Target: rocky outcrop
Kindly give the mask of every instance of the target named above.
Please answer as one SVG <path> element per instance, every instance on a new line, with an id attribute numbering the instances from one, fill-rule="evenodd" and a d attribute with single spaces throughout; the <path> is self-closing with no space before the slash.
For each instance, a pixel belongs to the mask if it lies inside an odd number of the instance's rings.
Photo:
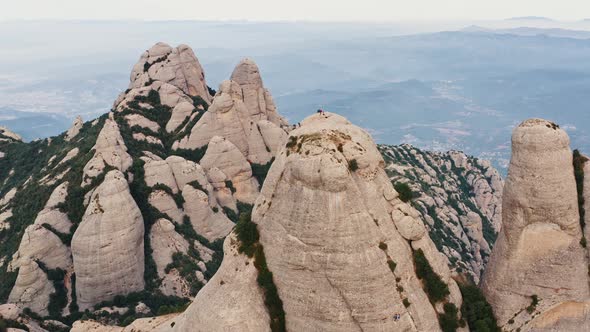
<path id="1" fill-rule="evenodd" d="M 21 267 L 22 263 L 28 260 L 37 260 L 42 262 L 50 269 L 60 268 L 65 270 L 73 265 L 69 248 L 65 245 L 55 233 L 38 224 L 34 224 L 26 228 L 18 250 L 13 256 L 12 262 L 9 266 L 10 270 L 15 270 Z"/>
<path id="2" fill-rule="evenodd" d="M 409 199 L 419 212 L 437 248 L 447 256 L 455 273 L 466 273 L 474 282 L 478 283 L 486 265 L 501 224 L 502 198 L 503 182 L 497 170 L 487 161 L 468 156 L 459 151 L 439 152 L 428 152 L 407 144 L 396 146 L 384 145 L 378 146 L 386 162 L 385 169 L 393 184 L 398 185 L 407 184 L 411 190 Z"/>
<path id="3" fill-rule="evenodd" d="M 156 331 L 193 331 L 197 332 L 214 331 L 270 331 L 269 324 L 269 317 L 264 302 L 264 296 L 256 281 L 258 274 L 252 259 L 238 252 L 237 245 L 237 240 L 234 234 L 229 234 L 224 243 L 224 258 L 220 269 L 199 293 L 193 302 L 185 312 L 170 322 L 174 323 L 172 329 L 161 328 Z"/>
<path id="4" fill-rule="evenodd" d="M 78 135 L 84 124 L 82 118 L 79 116 L 77 116 L 72 125 L 66 133 L 65 138 L 66 141 L 70 141 Z"/>
<path id="5" fill-rule="evenodd" d="M 200 163 L 207 174 L 212 185 L 217 189 L 216 184 L 225 186 L 225 181 L 230 181 L 235 189 L 234 197 L 239 201 L 246 203 L 252 204 L 258 195 L 259 185 L 257 181 L 253 176 L 251 166 L 248 161 L 235 145 L 231 141 L 219 136 L 215 136 L 210 141 L 206 152 Z"/>
<path id="6" fill-rule="evenodd" d="M 102 301 L 111 299 L 115 296 L 142 290 L 144 286 L 143 274 L 144 270 L 144 229 L 143 218 L 137 205 L 130 194 L 126 179 L 120 171 L 114 170 L 107 173 L 104 181 L 93 193 L 83 218 L 72 239 L 72 252 L 77 280 L 76 288 L 78 303 L 82 310 Z"/>
<path id="7" fill-rule="evenodd" d="M 182 194 L 185 202 L 184 205 L 184 210 L 186 214 L 190 219 L 191 223 L 197 234 L 204 236 L 207 240 L 212 241 L 225 237 L 230 232 L 234 225 L 220 210 L 213 211 L 209 202 L 208 195 L 204 192 L 189 185 L 186 185 L 183 189 Z"/>
<path id="8" fill-rule="evenodd" d="M 7 140 L 12 141 L 22 141 L 22 137 L 5 127 L 1 126 L 0 127 L 0 142 Z"/>
<path id="9" fill-rule="evenodd" d="M 55 188 L 42 211 L 37 216 L 34 223 L 42 226 L 47 225 L 59 232 L 65 234 L 69 234 L 72 224 L 66 214 L 59 210 L 58 206 L 66 200 L 68 192 L 67 190 L 69 183 L 65 182 Z"/>
<path id="10" fill-rule="evenodd" d="M 143 54 L 133 68 L 130 79 L 129 89 L 138 88 L 148 85 L 153 81 L 159 81 L 170 84 L 180 89 L 186 94 L 192 96 L 199 96 L 208 103 L 212 100 L 207 87 L 203 70 L 198 60 L 190 47 L 186 45 L 180 45 L 174 48 L 164 43 L 159 42 L 153 46 Z"/>
<path id="11" fill-rule="evenodd" d="M 184 297 L 189 295 L 187 290 L 188 286 L 184 280 L 178 276 L 166 272 L 166 268 L 172 261 L 172 257 L 174 253 L 181 253 L 185 254 L 188 252 L 190 245 L 186 239 L 176 232 L 173 224 L 169 221 L 165 219 L 160 219 L 155 222 L 150 231 L 150 242 L 152 247 L 154 260 L 156 264 L 158 276 L 163 279 L 160 288 L 164 294 Z"/>
<path id="12" fill-rule="evenodd" d="M 15 284 L 9 296 L 8 301 L 24 308 L 27 307 L 33 311 L 41 315 L 48 315 L 49 296 L 56 290 L 48 279 L 47 275 L 39 266 L 36 262 L 31 259 L 26 259 L 20 265 L 19 274 Z"/>
<path id="13" fill-rule="evenodd" d="M 157 133 L 160 128 L 158 124 L 157 123 L 146 118 L 138 114 L 130 114 L 125 116 L 125 120 L 126 120 L 129 126 L 129 127 L 138 126 L 142 128 L 148 129 L 155 133 Z"/>
<path id="14" fill-rule="evenodd" d="M 586 250 L 581 246 L 582 232 L 579 221 L 576 187 L 572 163 L 572 155 L 567 134 L 554 123 L 539 119 L 530 119 L 520 124 L 514 131 L 512 137 L 512 157 L 503 195 L 503 226 L 483 279 L 482 288 L 495 313 L 499 323 L 505 329 L 519 329 L 523 331 L 561 331 L 561 327 L 587 325 L 590 318 L 586 305 L 590 297 L 588 281 L 588 262 Z M 578 323 L 572 325 L 572 320 Z"/>
<path id="15" fill-rule="evenodd" d="M 251 118 L 257 121 L 263 120 L 267 120 L 280 127 L 288 126 L 287 122 L 278 114 L 275 104 L 269 91 L 264 87 L 260 73 L 259 68 L 252 59 L 246 58 L 237 65 L 232 73 L 230 80 L 237 83 L 240 87 L 242 91 L 243 101 L 249 113 Z"/>
<path id="16" fill-rule="evenodd" d="M 175 147 L 183 149 L 193 149 L 205 147 L 214 136 L 223 137 L 233 143 L 250 162 L 258 164 L 265 164 L 270 161 L 279 146 L 284 145 L 287 134 L 285 130 L 287 123 L 277 112 L 269 92 L 263 87 L 258 68 L 251 60 L 244 60 L 237 66 L 232 75 L 232 79 L 222 82 L 212 104 L 207 111 L 192 129 L 190 134 L 179 141 Z"/>
<path id="17" fill-rule="evenodd" d="M 82 186 L 90 184 L 93 179 L 103 172 L 107 165 L 116 168 L 122 172 L 124 172 L 132 165 L 133 161 L 131 157 L 127 152 L 127 148 L 119 130 L 117 123 L 115 122 L 113 113 L 109 113 L 109 117 L 106 121 L 101 131 L 98 136 L 96 143 L 93 148 L 95 153 L 92 159 L 85 165 L 83 173 L 83 179 Z"/>
<path id="18" fill-rule="evenodd" d="M 44 269 L 51 270 L 60 269 L 66 271 L 72 269 L 72 261 L 70 249 L 55 232 L 66 234 L 70 232 L 71 223 L 66 215 L 57 209 L 58 204 L 64 202 L 67 195 L 67 182 L 56 187 L 47 202 L 44 209 L 39 213 L 34 223 L 26 228 L 18 249 L 14 254 L 8 267 L 8 271 L 18 271 L 17 281 L 9 296 L 9 302 L 14 303 L 23 308 L 28 307 L 32 310 L 42 315 L 47 314 L 47 308 L 49 304 L 49 295 L 55 291 L 54 287 L 48 278 Z"/>
<path id="19" fill-rule="evenodd" d="M 193 104 L 185 101 L 179 103 L 172 109 L 172 113 L 170 118 L 166 125 L 166 131 L 170 133 L 178 129 L 185 120 L 192 115 L 195 108 Z"/>
<path id="20" fill-rule="evenodd" d="M 420 249 L 438 276 L 448 285 L 450 293 L 445 300 L 460 307 L 462 301 L 457 285 L 451 277 L 445 257 L 438 252 L 427 234 L 417 211 L 400 200 L 383 169 L 384 162 L 370 136 L 337 114 L 311 116 L 302 122 L 302 126 L 291 133 L 287 146 L 280 149 L 254 207 L 252 221 L 257 224 L 267 263 L 285 311 L 286 329 L 290 331 L 356 331 L 361 330 L 440 331 L 437 315 L 443 304 L 432 305 L 415 271 L 412 252 Z M 239 326 L 241 331 L 269 331 L 269 318 L 260 289 L 256 282 L 258 271 L 250 259 L 236 250 L 240 243 L 233 232 L 225 241 L 225 256 L 219 271 L 201 291 L 187 311 L 175 320 L 174 330 L 224 331 Z M 396 313 L 400 314 L 400 320 L 393 319 Z"/>

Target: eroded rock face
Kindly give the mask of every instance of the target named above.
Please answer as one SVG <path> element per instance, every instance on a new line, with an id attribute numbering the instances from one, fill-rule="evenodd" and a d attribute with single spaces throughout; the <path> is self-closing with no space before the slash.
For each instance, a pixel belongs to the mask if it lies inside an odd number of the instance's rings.
<path id="1" fill-rule="evenodd" d="M 67 132 L 65 138 L 66 141 L 70 141 L 78 135 L 80 131 L 83 126 L 83 121 L 81 117 L 77 116 L 69 130 Z"/>
<path id="2" fill-rule="evenodd" d="M 579 222 L 576 187 L 572 163 L 572 155 L 567 134 L 553 123 L 539 119 L 531 119 L 522 123 L 514 130 L 512 138 L 512 157 L 504 189 L 503 204 L 503 226 L 483 279 L 482 288 L 488 300 L 493 307 L 498 321 L 504 328 L 528 330 L 551 330 L 557 326 L 547 323 L 555 312 L 567 312 L 568 310 L 557 309 L 569 302 L 583 302 L 589 300 L 590 292 L 588 285 L 588 262 L 585 250 L 580 244 L 582 232 Z M 538 303 L 527 312 L 526 308 L 531 305 L 533 297 L 538 297 Z M 536 329 L 537 323 L 543 325 L 544 329 Z M 582 321 L 590 316 L 582 315 Z M 564 314 L 558 321 L 568 317 Z M 529 324 L 530 317 L 536 317 Z"/>
<path id="3" fill-rule="evenodd" d="M 199 96 L 207 102 L 211 103 L 211 97 L 208 91 L 203 70 L 198 60 L 190 47 L 186 45 L 180 45 L 175 48 L 160 42 L 151 47 L 150 49 L 143 53 L 139 60 L 133 68 L 130 79 L 130 89 L 142 87 L 151 81 L 159 81 L 167 83 L 177 87 L 190 96 Z"/>
<path id="4" fill-rule="evenodd" d="M 238 252 L 237 247 L 238 243 L 234 234 L 229 234 L 224 243 L 224 258 L 221 266 L 218 271 L 198 294 L 194 301 L 184 313 L 172 320 L 175 324 L 171 329 L 169 324 L 155 330 L 160 331 L 204 332 L 209 331 L 213 332 L 220 331 L 270 331 L 269 324 L 269 316 L 265 307 L 263 294 L 256 281 L 258 275 L 253 260 Z"/>
<path id="5" fill-rule="evenodd" d="M 11 270 L 15 270 L 21 266 L 25 260 L 38 260 L 44 263 L 50 269 L 60 268 L 65 270 L 72 265 L 72 261 L 69 248 L 53 232 L 38 224 L 34 224 L 26 228 L 18 250 L 13 256 L 13 259 L 9 267 Z"/>
<path id="6" fill-rule="evenodd" d="M 183 292 L 183 288 L 188 288 L 180 277 L 175 278 L 169 275 L 165 270 L 168 264 L 172 263 L 172 255 L 177 252 L 184 253 L 188 251 L 190 246 L 187 240 L 175 231 L 174 225 L 169 221 L 165 219 L 160 219 L 153 224 L 150 233 L 150 242 L 152 247 L 154 260 L 156 264 L 158 274 L 160 278 L 163 278 L 162 284 L 160 288 L 164 294 L 168 295 L 183 296 L 188 296 L 188 292 Z"/>
<path id="7" fill-rule="evenodd" d="M 15 284 L 9 296 L 8 301 L 23 307 L 29 307 L 32 311 L 42 315 L 48 315 L 49 295 L 55 291 L 52 283 L 48 279 L 44 271 L 40 268 L 36 262 L 30 259 L 26 259 L 20 265 L 19 274 Z"/>
<path id="8" fill-rule="evenodd" d="M 111 112 L 101 131 L 93 148 L 95 155 L 84 167 L 83 179 L 82 186 L 90 184 L 93 178 L 101 174 L 107 165 L 114 167 L 123 172 L 124 172 L 132 165 L 133 161 L 131 157 L 127 152 L 127 148 L 116 123 Z"/>
<path id="9" fill-rule="evenodd" d="M 421 249 L 436 272 L 449 286 L 451 293 L 447 300 L 460 307 L 462 300 L 457 286 L 451 278 L 445 257 L 436 250 L 415 210 L 399 199 L 383 169 L 383 160 L 369 135 L 337 114 L 315 115 L 304 120 L 301 128 L 291 132 L 290 143 L 280 150 L 255 203 L 252 220 L 257 224 L 267 263 L 285 310 L 287 331 L 439 331 L 437 309 L 430 302 L 414 270 L 412 251 Z M 174 329 L 187 332 L 191 327 L 205 327 L 204 331 L 223 331 L 239 325 L 242 331 L 268 331 L 268 316 L 254 280 L 257 272 L 245 255 L 236 252 L 237 242 L 233 234 L 225 240 L 225 256 L 220 270 L 201 291 L 187 311 L 178 318 Z M 394 322 L 393 313 L 400 313 L 401 319 Z M 389 261 L 395 262 L 397 266 L 392 272 Z M 403 305 L 404 298 L 412 304 L 407 307 Z"/>
<path id="10" fill-rule="evenodd" d="M 241 61 L 235 68 L 231 76 L 230 80 L 236 82 L 242 90 L 243 100 L 251 117 L 256 120 L 267 120 L 280 127 L 285 127 L 287 123 L 278 113 L 270 92 L 264 88 L 259 69 L 253 60 L 246 58 Z"/>
<path id="11" fill-rule="evenodd" d="M 234 225 L 221 211 L 217 210 L 217 212 L 213 211 L 209 203 L 208 195 L 204 192 L 189 185 L 186 185 L 183 189 L 182 193 L 185 201 L 184 208 L 185 213 L 189 216 L 192 225 L 196 232 L 206 238 L 210 241 L 214 241 L 229 234 Z"/>
<path id="12" fill-rule="evenodd" d="M 111 299 L 115 296 L 143 290 L 144 284 L 144 245 L 143 241 L 144 227 L 142 215 L 131 195 L 124 175 L 118 169 L 108 172 L 104 181 L 93 193 L 83 218 L 72 239 L 72 251 L 76 276 L 76 288 L 79 306 L 82 310 L 102 301 Z"/>
<path id="13" fill-rule="evenodd" d="M 193 149 L 200 148 L 208 144 L 211 139 L 216 136 L 224 137 L 234 144 L 250 162 L 263 165 L 270 161 L 277 150 L 277 146 L 282 146 L 286 137 L 288 124 L 278 113 L 269 91 L 264 88 L 258 68 L 252 60 L 244 59 L 236 66 L 230 80 L 222 82 L 212 104 L 208 110 L 193 128 L 190 134 L 176 143 L 175 147 L 185 149 Z M 188 113 L 182 115 L 185 119 Z"/>
<path id="14" fill-rule="evenodd" d="M 210 141 L 206 152 L 200 164 L 209 176 L 212 184 L 215 188 L 215 183 L 219 183 L 226 180 L 231 181 L 235 191 L 234 195 L 237 200 L 246 203 L 252 204 L 258 195 L 258 181 L 253 177 L 251 167 L 248 161 L 231 141 L 219 136 L 215 136 Z"/>
<path id="15" fill-rule="evenodd" d="M 54 229 L 64 234 L 69 234 L 72 224 L 67 215 L 58 209 L 58 204 L 65 202 L 67 196 L 68 182 L 65 182 L 56 187 L 47 202 L 44 209 L 38 214 L 34 223 L 41 226 L 45 224 L 49 225 Z"/>

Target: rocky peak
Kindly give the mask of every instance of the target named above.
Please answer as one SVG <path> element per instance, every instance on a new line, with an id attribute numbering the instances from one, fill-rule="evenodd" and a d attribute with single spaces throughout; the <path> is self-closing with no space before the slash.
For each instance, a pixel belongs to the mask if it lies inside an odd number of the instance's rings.
<path id="1" fill-rule="evenodd" d="M 451 277 L 445 258 L 436 250 L 415 210 L 400 200 L 383 169 L 384 162 L 370 136 L 340 116 L 328 113 L 324 115 L 313 115 L 302 122 L 302 126 L 290 133 L 288 143 L 280 149 L 256 202 L 250 222 L 248 215 L 243 215 L 235 231 L 225 240 L 225 256 L 219 271 L 197 296 L 193 304 L 174 323 L 174 329 L 181 331 L 197 325 L 206 330 L 221 330 L 240 325 L 244 331 L 264 331 L 280 323 L 280 310 L 284 310 L 285 330 L 304 331 L 405 330 L 410 331 L 436 331 L 440 329 L 438 321 L 444 303 L 460 307 L 462 299 L 457 286 Z M 423 268 L 424 261 L 446 290 L 441 298 L 429 297 L 416 273 L 415 262 Z M 248 243 L 243 231 L 250 223 L 255 223 L 259 236 L 256 243 Z M 275 284 L 279 300 L 272 298 L 268 282 Z M 251 259 L 248 250 L 259 250 Z M 277 309 L 278 300 L 283 309 Z M 394 319 L 396 312 L 400 318 Z"/>
<path id="2" fill-rule="evenodd" d="M 579 327 L 588 324 L 586 304 L 590 296 L 588 281 L 588 258 L 581 240 L 583 236 L 579 221 L 577 194 L 568 135 L 554 123 L 540 119 L 531 119 L 521 123 L 512 133 L 512 156 L 504 189 L 502 218 L 503 226 L 484 276 L 482 288 L 494 310 L 499 323 L 506 329 L 516 329 L 541 331 L 550 330 L 562 330 L 568 321 L 575 320 Z"/>
<path id="3" fill-rule="evenodd" d="M 83 125 L 83 121 L 81 117 L 82 116 L 77 116 L 69 130 L 66 133 L 65 140 L 68 141 L 72 139 L 78 135 Z"/>
<path id="4" fill-rule="evenodd" d="M 264 89 L 258 68 L 251 60 L 243 60 L 236 68 L 232 75 L 232 79 L 222 82 L 212 104 L 207 111 L 192 129 L 190 134 L 179 141 L 176 147 L 182 149 L 192 149 L 204 147 L 215 136 L 224 137 L 234 144 L 251 163 L 264 165 L 270 161 L 277 149 L 277 145 L 283 144 L 287 134 L 287 123 L 278 113 L 268 90 Z"/>
<path id="5" fill-rule="evenodd" d="M 276 107 L 269 91 L 264 87 L 259 68 L 252 59 L 246 58 L 241 61 L 235 68 L 231 76 L 231 80 L 237 83 L 242 89 L 243 100 L 251 117 L 257 120 L 268 120 L 278 126 L 283 127 L 288 125 L 286 121 L 277 113 Z"/>
<path id="6" fill-rule="evenodd" d="M 180 89 L 186 94 L 190 96 L 199 96 L 204 100 L 209 103 L 211 102 L 211 96 L 207 87 L 204 72 L 197 58 L 191 48 L 186 45 L 180 45 L 174 48 L 165 43 L 159 42 L 143 53 L 139 60 L 133 68 L 130 79 L 129 89 L 138 88 L 149 85 L 154 81 L 159 81 L 170 84 Z"/>
<path id="7" fill-rule="evenodd" d="M 22 137 L 5 127 L 1 126 L 0 127 L 0 142 L 5 141 L 22 141 Z"/>

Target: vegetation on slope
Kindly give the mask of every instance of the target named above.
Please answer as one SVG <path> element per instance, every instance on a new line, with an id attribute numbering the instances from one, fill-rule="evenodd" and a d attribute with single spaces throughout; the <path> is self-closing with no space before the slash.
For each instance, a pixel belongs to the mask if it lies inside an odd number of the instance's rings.
<path id="1" fill-rule="evenodd" d="M 587 247 L 587 240 L 585 236 L 584 230 L 586 225 L 585 218 L 585 210 L 584 205 L 585 201 L 584 196 L 584 166 L 588 159 L 584 156 L 577 149 L 573 151 L 573 158 L 574 174 L 576 183 L 577 193 L 577 197 L 579 212 L 579 221 L 582 231 L 582 238 L 580 243 L 583 247 Z"/>
<path id="2" fill-rule="evenodd" d="M 462 294 L 463 300 L 461 311 L 463 317 L 466 321 L 471 331 L 484 332 L 500 332 L 500 328 L 499 328 L 491 306 L 487 301 L 480 289 L 476 286 L 468 284 L 464 284 L 458 283 Z"/>
<path id="3" fill-rule="evenodd" d="M 256 224 L 251 221 L 251 212 L 247 211 L 240 214 L 239 220 L 235 228 L 235 233 L 240 242 L 239 252 L 245 254 L 249 257 L 254 257 L 254 265 L 258 272 L 257 282 L 263 291 L 265 299 L 264 301 L 270 316 L 270 327 L 273 332 L 282 332 L 286 331 L 285 318 L 285 314 L 282 301 L 279 296 L 278 291 L 273 280 L 273 275 L 268 268 L 262 244 L 259 241 L 259 235 Z"/>
<path id="4" fill-rule="evenodd" d="M 400 199 L 409 203 L 421 213 L 430 236 L 439 251 L 453 254 L 447 254 L 453 269 L 459 273 L 466 273 L 468 278 L 479 277 L 482 270 L 474 270 L 472 263 L 476 259 L 481 261 L 482 267 L 487 261 L 490 253 L 480 248 L 479 241 L 462 223 L 469 213 L 476 213 L 482 221 L 482 235 L 491 249 L 497 236 L 492 222 L 478 205 L 475 197 L 476 183 L 487 182 L 491 189 L 493 181 L 487 175 L 489 170 L 483 167 L 476 158 L 465 156 L 468 169 L 458 166 L 454 161 L 451 153 L 426 152 L 409 145 L 392 146 L 388 145 L 378 145 L 386 164 L 385 170 L 396 190 L 400 195 Z M 444 202 L 444 206 L 439 205 L 440 201 Z M 470 243 L 465 242 L 466 235 Z"/>

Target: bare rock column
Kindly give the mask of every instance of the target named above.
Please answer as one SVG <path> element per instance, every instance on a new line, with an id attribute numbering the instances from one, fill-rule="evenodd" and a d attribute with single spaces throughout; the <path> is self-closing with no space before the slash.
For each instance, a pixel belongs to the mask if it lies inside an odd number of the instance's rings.
<path id="1" fill-rule="evenodd" d="M 127 182 L 123 174 L 117 170 L 113 170 L 106 175 L 104 181 L 93 193 L 84 216 L 72 239 L 72 252 L 76 277 L 76 288 L 79 307 L 83 310 L 99 302 L 111 299 L 115 296 L 143 290 L 144 286 L 144 229 L 143 218 L 137 205 L 130 194 Z"/>
<path id="2" fill-rule="evenodd" d="M 545 312 L 570 301 L 579 302 L 587 300 L 590 294 L 588 283 L 588 262 L 585 250 L 580 243 L 582 232 L 579 222 L 576 187 L 572 162 L 572 155 L 567 134 L 554 123 L 540 119 L 531 119 L 523 122 L 514 130 L 512 138 L 512 156 L 503 194 L 503 225 L 482 282 L 482 288 L 496 315 L 500 325 L 510 329 L 521 327 L 526 329 L 538 322 L 546 319 Z M 534 320 L 527 326 L 528 322 L 537 316 Z"/>

